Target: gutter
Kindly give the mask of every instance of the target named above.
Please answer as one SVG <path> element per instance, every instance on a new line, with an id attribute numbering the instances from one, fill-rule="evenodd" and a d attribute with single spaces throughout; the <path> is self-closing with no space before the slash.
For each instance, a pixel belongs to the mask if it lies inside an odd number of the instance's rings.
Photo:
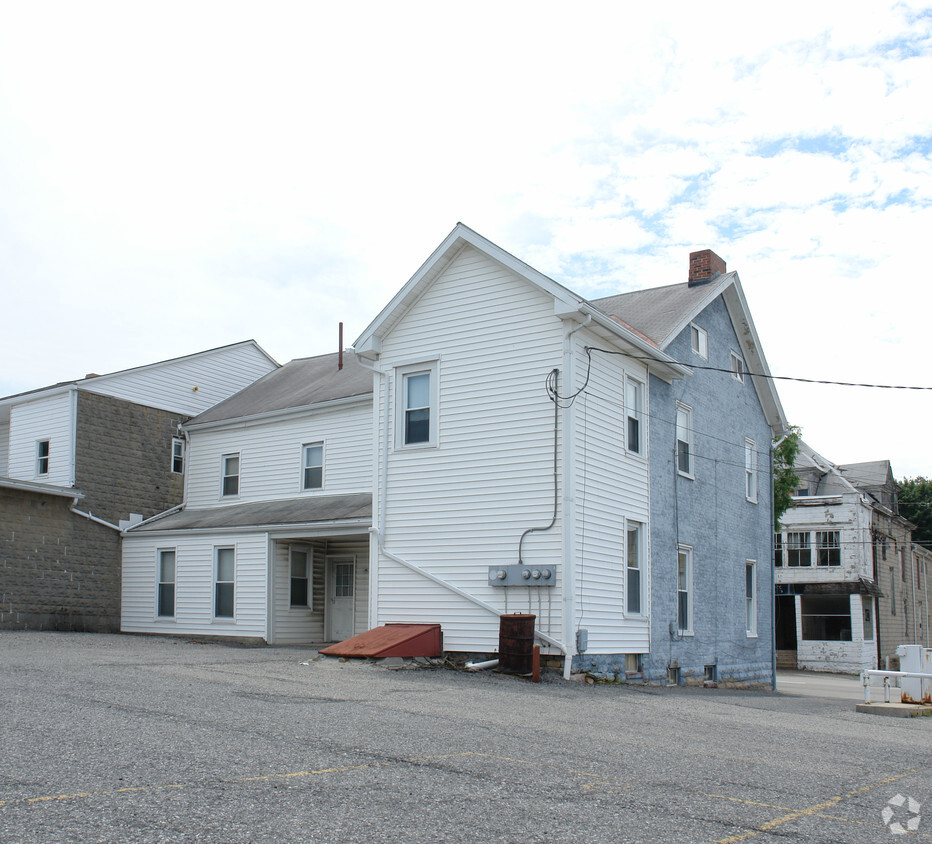
<path id="1" fill-rule="evenodd" d="M 88 512 L 87 513 L 76 509 L 77 498 L 76 497 L 70 509 L 70 511 L 88 520 L 122 533 L 122 529 L 118 526 L 99 518 Z"/>

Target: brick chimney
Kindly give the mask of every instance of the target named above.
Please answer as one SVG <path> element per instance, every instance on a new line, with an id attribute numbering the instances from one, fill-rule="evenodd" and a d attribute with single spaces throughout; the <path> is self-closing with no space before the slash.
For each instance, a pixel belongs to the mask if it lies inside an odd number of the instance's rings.
<path id="1" fill-rule="evenodd" d="M 713 280 L 726 272 L 726 262 L 710 249 L 689 253 L 689 272 L 688 283 L 689 287 L 700 285 Z"/>

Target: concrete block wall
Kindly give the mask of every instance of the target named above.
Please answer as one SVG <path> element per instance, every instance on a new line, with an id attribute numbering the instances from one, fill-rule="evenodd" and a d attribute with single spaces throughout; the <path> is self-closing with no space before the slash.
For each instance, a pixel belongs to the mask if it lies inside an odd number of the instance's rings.
<path id="1" fill-rule="evenodd" d="M 178 435 L 177 426 L 188 418 L 183 415 L 81 390 L 78 395 L 76 446 L 75 485 L 86 495 L 78 507 L 115 525 L 134 511 L 148 518 L 183 502 L 183 475 L 171 472 L 172 438 Z"/>
<path id="2" fill-rule="evenodd" d="M 69 512 L 73 499 L 18 490 L 0 489 L 0 629 L 44 629 L 98 632 L 118 632 L 120 619 L 120 540 L 118 532 Z"/>

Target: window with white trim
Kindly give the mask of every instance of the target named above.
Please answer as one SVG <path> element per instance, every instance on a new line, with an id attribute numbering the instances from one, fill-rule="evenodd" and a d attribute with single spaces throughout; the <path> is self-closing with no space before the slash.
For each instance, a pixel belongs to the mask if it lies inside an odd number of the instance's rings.
<path id="1" fill-rule="evenodd" d="M 693 549 L 688 546 L 680 545 L 677 549 L 677 629 L 679 634 L 693 634 L 693 592 L 692 588 L 693 576 Z"/>
<path id="2" fill-rule="evenodd" d="M 438 361 L 396 368 L 396 446 L 404 448 L 436 446 L 438 442 Z"/>
<path id="3" fill-rule="evenodd" d="M 757 617 L 758 613 L 757 594 L 757 572 L 756 561 L 751 560 L 747 560 L 745 567 L 746 620 L 746 635 L 749 637 L 757 637 Z"/>
<path id="4" fill-rule="evenodd" d="M 171 470 L 173 474 L 182 474 L 184 471 L 184 441 L 182 438 L 172 437 L 172 447 Z"/>
<path id="5" fill-rule="evenodd" d="M 745 365 L 742 357 L 737 352 L 731 351 L 731 369 L 733 377 L 738 381 L 743 383 L 744 379 Z"/>
<path id="6" fill-rule="evenodd" d="M 157 553 L 158 580 L 157 589 L 157 616 L 162 617 L 174 617 L 175 613 L 176 553 L 175 549 L 160 549 Z"/>
<path id="7" fill-rule="evenodd" d="M 627 451 L 638 454 L 644 454 L 644 442 L 642 421 L 643 415 L 644 388 L 642 383 L 632 378 L 628 377 L 625 384 L 627 417 Z"/>
<path id="8" fill-rule="evenodd" d="M 787 566 L 792 567 L 807 567 L 811 566 L 812 560 L 812 550 L 810 544 L 810 532 L 806 531 L 802 532 L 795 532 L 791 531 L 787 533 L 786 548 Z"/>
<path id="9" fill-rule="evenodd" d="M 302 490 L 321 489 L 323 484 L 324 449 L 323 442 L 304 444 L 302 448 Z"/>
<path id="10" fill-rule="evenodd" d="M 676 411 L 676 453 L 677 469 L 680 474 L 691 478 L 693 474 L 693 434 L 692 409 L 686 405 L 677 402 Z"/>
<path id="11" fill-rule="evenodd" d="M 310 555 L 307 549 L 292 547 L 290 551 L 290 606 L 295 607 L 307 607 L 309 596 L 310 570 Z"/>
<path id="12" fill-rule="evenodd" d="M 708 359 L 708 336 L 706 330 L 697 325 L 690 324 L 691 346 L 692 352 L 703 359 Z"/>
<path id="13" fill-rule="evenodd" d="M 221 460 L 222 473 L 221 486 L 221 495 L 224 497 L 233 497 L 238 496 L 239 492 L 240 466 L 240 455 L 237 453 L 222 455 Z"/>
<path id="14" fill-rule="evenodd" d="M 50 439 L 43 439 L 36 442 L 36 476 L 41 476 L 48 475 L 50 462 Z"/>
<path id="15" fill-rule="evenodd" d="M 822 566 L 841 566 L 840 532 L 836 530 L 815 531 L 816 545 L 816 555 L 817 565 Z"/>
<path id="16" fill-rule="evenodd" d="M 214 587 L 214 618 L 233 618 L 235 602 L 235 549 L 231 547 L 215 548 Z"/>
<path id="17" fill-rule="evenodd" d="M 630 615 L 642 615 L 644 603 L 643 552 L 643 524 L 628 520 L 626 534 L 626 612 Z"/>
<path id="18" fill-rule="evenodd" d="M 746 438 L 745 445 L 745 465 L 746 499 L 751 502 L 757 503 L 758 497 L 758 480 L 757 457 L 755 446 L 755 442 L 749 438 Z"/>

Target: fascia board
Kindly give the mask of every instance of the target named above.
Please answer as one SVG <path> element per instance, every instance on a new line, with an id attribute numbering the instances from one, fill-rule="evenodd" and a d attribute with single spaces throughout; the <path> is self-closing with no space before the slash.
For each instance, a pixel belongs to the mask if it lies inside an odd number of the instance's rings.
<path id="1" fill-rule="evenodd" d="M 287 408 L 279 410 L 195 424 L 182 424 L 182 429 L 191 432 L 197 432 L 228 427 L 239 427 L 253 423 L 260 423 L 278 421 L 297 416 L 311 414 L 319 411 L 364 404 L 371 404 L 374 395 L 370 392 L 294 408 Z"/>
<path id="2" fill-rule="evenodd" d="M 186 537 L 235 534 L 244 533 L 268 533 L 272 539 L 288 537 L 298 538 L 325 535 L 350 535 L 369 530 L 372 522 L 371 518 L 360 519 L 334 520 L 322 522 L 260 524 L 206 528 L 178 528 L 161 531 L 154 529 L 140 532 L 139 528 L 144 522 L 122 531 L 123 537 L 159 537 Z"/>
<path id="3" fill-rule="evenodd" d="M 85 498 L 84 493 L 74 489 L 60 486 L 39 483 L 4 477 L 0 477 L 0 488 L 31 492 L 75 499 L 76 500 Z"/>

